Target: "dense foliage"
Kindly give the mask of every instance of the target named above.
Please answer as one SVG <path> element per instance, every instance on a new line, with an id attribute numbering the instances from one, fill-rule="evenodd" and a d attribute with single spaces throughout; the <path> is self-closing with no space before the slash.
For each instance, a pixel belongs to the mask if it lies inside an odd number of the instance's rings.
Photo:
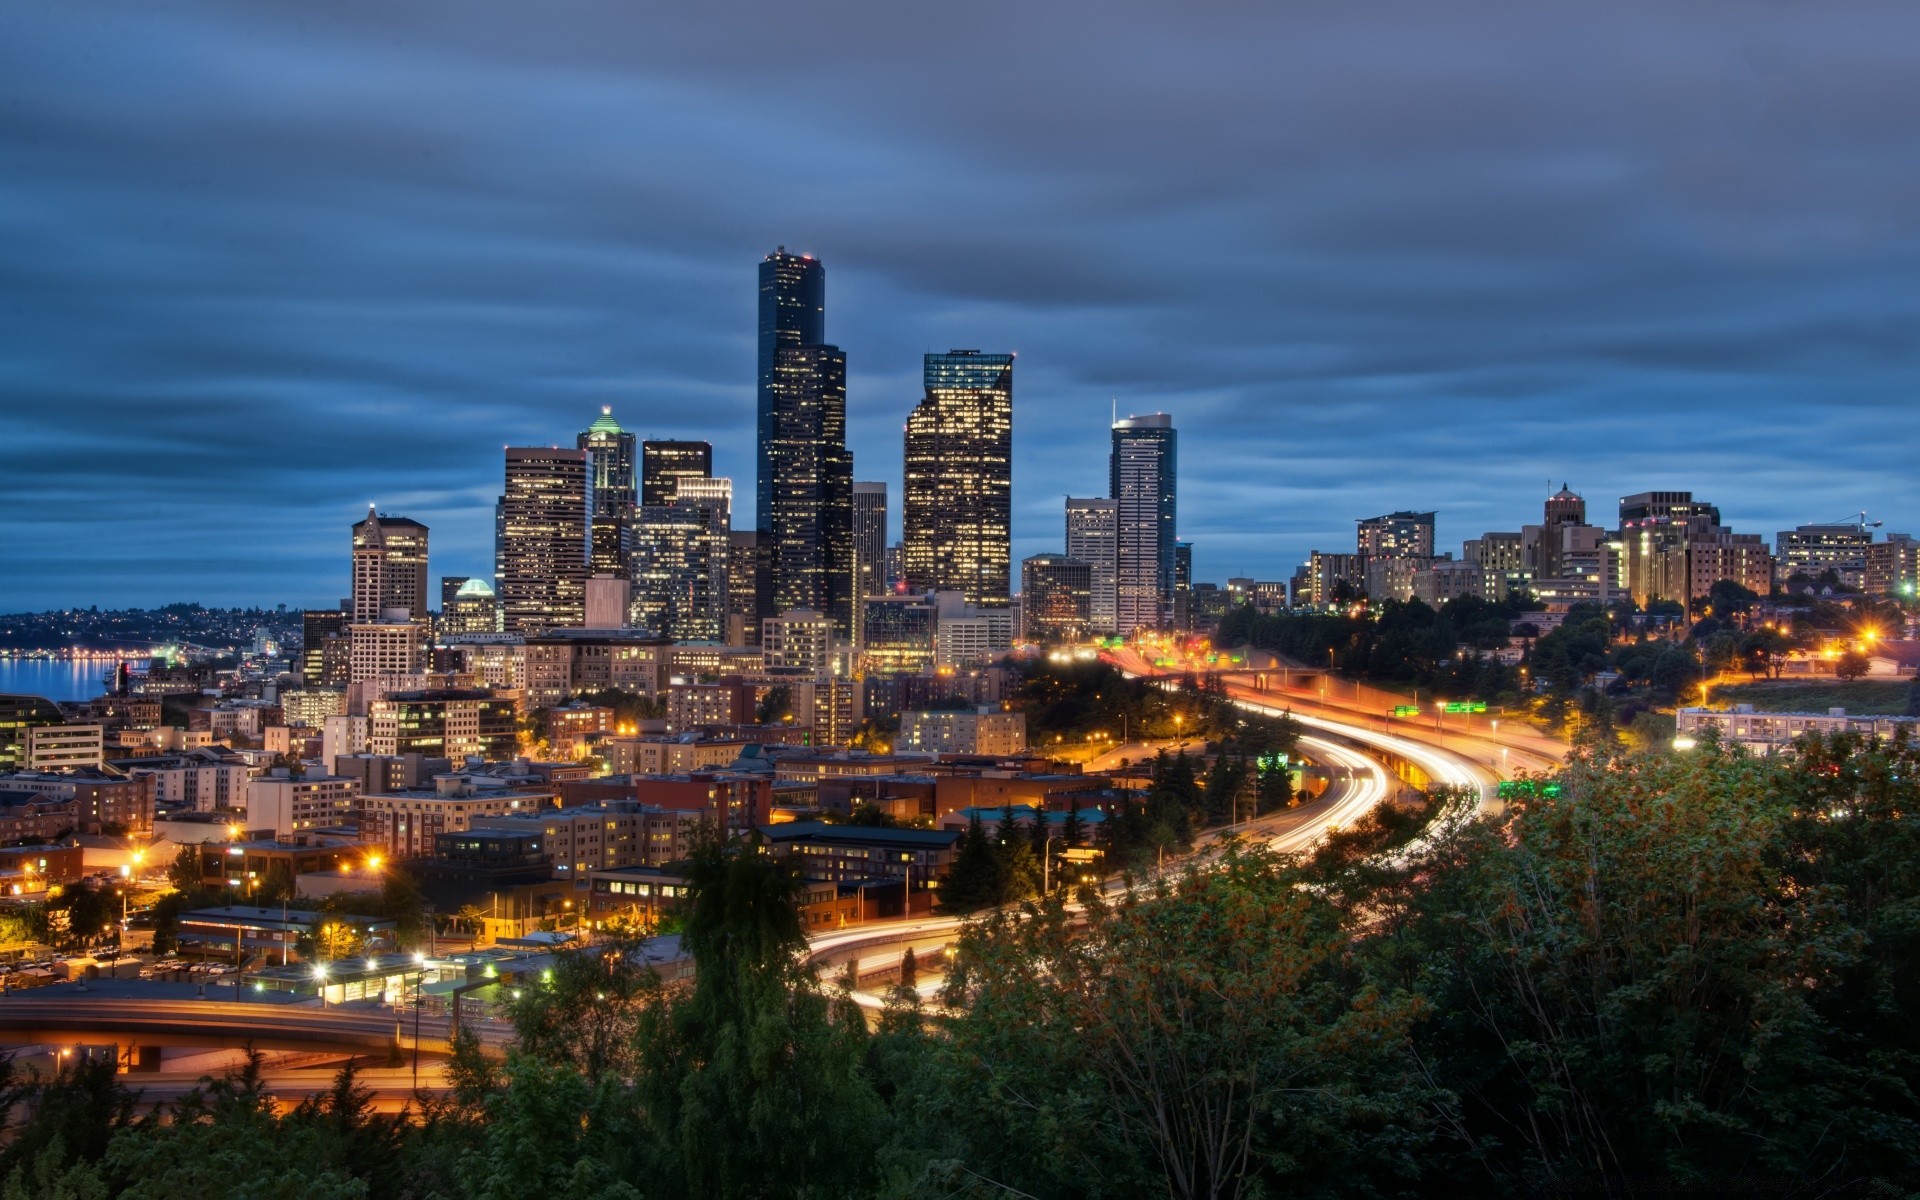
<path id="1" fill-rule="evenodd" d="M 1457 698 L 1471 697 L 1491 701 L 1518 688 L 1518 673 L 1486 656 L 1486 652 L 1506 645 L 1510 626 L 1525 606 L 1520 599 L 1497 604 L 1472 597 L 1450 599 L 1437 610 L 1420 601 L 1389 600 L 1375 609 L 1357 615 L 1283 612 L 1265 616 L 1246 606 L 1228 612 L 1214 641 L 1223 646 L 1247 646 L 1272 651 L 1307 666 L 1332 666 L 1343 675 L 1370 681 L 1437 689 Z"/>
<path id="2" fill-rule="evenodd" d="M 1901 1195 L 1920 1183 L 1920 750 L 1841 736 L 1768 761 L 1710 742 L 1683 756 L 1578 754 L 1555 792 L 1473 820 L 1445 796 L 1427 813 L 1378 815 L 1304 861 L 1245 847 L 1078 911 L 1053 898 L 988 913 L 961 935 L 940 1006 L 898 989 L 874 1028 L 806 964 L 790 879 L 759 853 L 703 851 L 686 926 L 698 982 L 668 988 L 614 946 L 571 956 L 518 1004 L 519 1043 L 500 1066 L 463 1052 L 456 1095 L 407 1124 L 369 1114 L 350 1074 L 329 1095 L 273 1116 L 246 1072 L 206 1086 L 161 1121 L 140 1118 L 112 1073 L 75 1068 L 54 1081 L 10 1079 L 0 1098 L 19 1130 L 0 1154 L 0 1194 L 330 1196 L 1162 1197 L 1631 1194 Z"/>

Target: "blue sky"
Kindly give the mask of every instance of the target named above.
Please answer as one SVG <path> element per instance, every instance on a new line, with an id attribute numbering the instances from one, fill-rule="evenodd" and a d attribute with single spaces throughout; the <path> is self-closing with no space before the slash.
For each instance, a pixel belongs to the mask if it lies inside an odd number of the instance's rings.
<path id="1" fill-rule="evenodd" d="M 1174 413 L 1182 435 L 1181 521 L 1201 578 L 1284 577 L 1311 548 L 1350 549 L 1354 519 L 1397 508 L 1437 508 L 1442 545 L 1527 521 L 1564 478 L 1604 517 L 1624 492 L 1692 487 L 1740 529 L 1763 533 L 1861 510 L 1920 535 L 1920 404 L 1919 7 L 1891 4 L 1251 4 L 693 5 L 340 2 L 20 3 L 0 8 L 0 502 L 10 517 L 0 605 L 328 602 L 346 589 L 347 528 L 371 499 L 432 526 L 435 574 L 487 574 L 503 444 L 569 443 L 603 403 L 641 434 L 709 438 L 751 512 L 754 264 L 777 243 L 818 254 L 828 265 L 828 335 L 848 351 L 855 476 L 895 485 L 922 352 L 957 347 L 1016 350 L 1015 557 L 1060 547 L 1060 497 L 1103 490 L 1108 411 Z"/>

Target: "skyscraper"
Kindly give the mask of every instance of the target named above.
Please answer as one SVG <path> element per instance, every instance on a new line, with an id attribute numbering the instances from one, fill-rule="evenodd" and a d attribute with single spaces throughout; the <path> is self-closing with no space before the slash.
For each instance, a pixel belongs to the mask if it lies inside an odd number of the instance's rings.
<path id="1" fill-rule="evenodd" d="M 1151 414 L 1120 419 L 1113 424 L 1110 463 L 1110 491 L 1117 504 L 1116 541 L 1116 624 L 1119 634 L 1163 627 L 1171 617 L 1174 581 L 1177 461 L 1176 431 L 1168 414 Z"/>
<path id="2" fill-rule="evenodd" d="M 640 499 L 641 505 L 660 506 L 674 503 L 677 483 L 681 477 L 712 478 L 712 444 L 704 441 L 649 440 L 642 443 L 642 465 Z"/>
<path id="3" fill-rule="evenodd" d="M 856 625 L 854 633 L 856 644 L 862 642 L 861 617 L 864 612 L 863 599 L 886 594 L 887 590 L 886 560 L 887 542 L 887 488 L 884 482 L 857 482 L 853 483 L 853 555 L 855 582 L 852 607 Z"/>
<path id="4" fill-rule="evenodd" d="M 852 459 L 846 445 L 844 353 L 825 343 L 823 266 L 810 256 L 788 254 L 782 246 L 761 263 L 759 277 L 757 524 L 763 573 L 756 586 L 756 606 L 762 619 L 798 607 L 823 612 L 843 637 L 852 635 L 853 552 L 852 543 Z"/>
<path id="5" fill-rule="evenodd" d="M 1116 586 L 1119 502 L 1110 498 L 1069 498 L 1065 500 L 1066 558 L 1087 564 L 1091 570 L 1089 628 L 1093 634 L 1110 635 L 1117 631 L 1117 603 Z"/>
<path id="6" fill-rule="evenodd" d="M 1174 554 L 1174 586 L 1171 610 L 1172 629 L 1180 633 L 1190 633 L 1194 631 L 1192 604 L 1192 542 L 1176 540 Z"/>
<path id="7" fill-rule="evenodd" d="M 960 591 L 971 605 L 1005 606 L 1010 589 L 1011 424 L 1013 355 L 955 350 L 924 356 L 924 397 L 908 417 L 905 435 L 903 527 L 907 580 L 911 590 Z"/>
<path id="8" fill-rule="evenodd" d="M 767 549 L 769 603 L 776 614 L 804 608 L 825 614 L 842 637 L 852 637 L 853 546 L 852 541 L 852 457 L 845 444 L 845 356 L 833 346 L 781 347 L 776 356 L 773 390 L 771 545 Z"/>
<path id="9" fill-rule="evenodd" d="M 673 503 L 640 507 L 632 622 L 666 637 L 684 641 L 720 641 L 727 637 L 730 565 L 731 480 L 681 475 L 677 481 Z"/>
<path id="10" fill-rule="evenodd" d="M 812 256 L 788 254 L 783 245 L 763 260 L 759 268 L 757 408 L 758 417 L 755 528 L 765 540 L 773 529 L 775 417 L 774 382 L 778 350 L 824 344 L 824 267 Z"/>
<path id="11" fill-rule="evenodd" d="M 631 575 L 631 536 L 635 513 L 635 435 L 624 430 L 611 415 L 611 406 L 603 406 L 599 417 L 577 438 L 577 448 L 586 453 L 592 500 L 590 520 L 590 574 L 623 577 Z"/>
<path id="12" fill-rule="evenodd" d="M 505 486 L 498 505 L 497 590 L 507 632 L 534 633 L 557 628 L 580 628 L 584 620 L 585 582 L 589 574 L 591 486 L 588 451 L 539 447 L 509 448 L 505 451 Z"/>
<path id="13" fill-rule="evenodd" d="M 371 504 L 366 518 L 352 526 L 352 584 L 351 619 L 356 622 L 379 621 L 387 611 L 403 610 L 410 621 L 428 617 L 428 527 L 407 517 L 379 516 Z"/>

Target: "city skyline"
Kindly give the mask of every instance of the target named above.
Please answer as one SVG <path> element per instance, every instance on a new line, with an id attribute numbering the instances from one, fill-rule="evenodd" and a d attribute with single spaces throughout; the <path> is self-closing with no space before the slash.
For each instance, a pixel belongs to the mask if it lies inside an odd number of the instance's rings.
<path id="1" fill-rule="evenodd" d="M 1753 14 L 1736 46 L 1709 16 L 1625 7 L 1620 36 L 1595 37 L 1579 15 L 1514 16 L 1478 50 L 1448 38 L 1423 76 L 1350 50 L 1378 35 L 1435 33 L 1422 14 L 1246 17 L 1256 30 L 1117 15 L 1089 55 L 1069 14 L 1008 14 L 1015 88 L 1002 103 L 961 86 L 956 50 L 908 13 L 866 29 L 834 16 L 797 32 L 791 64 L 751 77 L 765 34 L 678 15 L 649 30 L 603 14 L 537 39 L 496 9 L 417 61 L 383 55 L 377 24 L 207 7 L 9 12 L 0 63 L 13 106 L 0 138 L 10 162 L 0 264 L 22 301 L 0 336 L 15 537 L 7 605 L 330 603 L 337 531 L 373 501 L 434 528 L 435 573 L 489 575 L 494 461 L 502 445 L 565 445 L 606 404 L 641 438 L 710 440 L 742 514 L 755 512 L 752 313 L 745 265 L 780 242 L 834 266 L 833 342 L 848 352 L 848 433 L 859 476 L 901 488 L 898 440 L 926 352 L 973 344 L 1020 353 L 1011 559 L 1058 550 L 1059 497 L 1101 493 L 1108 411 L 1171 411 L 1186 441 L 1180 538 L 1195 542 L 1195 578 L 1286 578 L 1311 550 L 1342 547 L 1354 518 L 1401 509 L 1436 510 L 1442 547 L 1506 526 L 1565 478 L 1590 498 L 1672 488 L 1713 496 L 1731 527 L 1763 534 L 1866 509 L 1892 531 L 1920 528 L 1920 488 L 1901 458 L 1920 428 L 1911 324 L 1920 261 L 1910 215 L 1879 198 L 1904 194 L 1904 134 L 1919 86 L 1877 47 L 1905 44 L 1911 18 L 1868 14 L 1839 28 L 1808 13 Z M 814 138 L 800 146 L 774 115 L 790 71 L 827 54 L 843 68 L 816 95 Z M 102 50 L 132 32 L 146 52 L 107 75 Z M 1819 105 L 1818 125 L 1753 120 Z M 668 186 L 646 164 L 686 156 Z M 1243 44 L 1280 57 L 1242 72 Z M 583 96 L 557 80 L 599 79 Z"/>

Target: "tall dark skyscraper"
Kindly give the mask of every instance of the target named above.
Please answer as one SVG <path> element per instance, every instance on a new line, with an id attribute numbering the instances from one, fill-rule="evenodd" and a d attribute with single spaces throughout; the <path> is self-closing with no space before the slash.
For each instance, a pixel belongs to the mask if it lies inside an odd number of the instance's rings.
<path id="1" fill-rule="evenodd" d="M 863 599 L 885 594 L 887 590 L 886 560 L 887 544 L 887 488 L 885 482 L 857 482 L 853 483 L 853 536 L 855 581 L 853 612 L 857 626 L 864 610 Z M 855 629 L 855 640 L 860 641 L 860 629 Z"/>
<path id="2" fill-rule="evenodd" d="M 635 435 L 624 430 L 611 415 L 611 408 L 602 406 L 601 415 L 577 438 L 577 448 L 587 453 L 592 496 L 590 573 L 629 579 L 632 572 L 632 544 L 635 521 Z"/>
<path id="3" fill-rule="evenodd" d="M 907 579 L 912 590 L 960 590 L 970 604 L 996 606 L 1008 603 L 1010 582 L 1011 434 L 1013 355 L 967 350 L 924 356 L 924 397 L 908 417 L 905 435 L 903 530 Z"/>
<path id="4" fill-rule="evenodd" d="M 1171 619 L 1175 580 L 1177 449 L 1176 432 L 1168 414 L 1154 414 L 1120 419 L 1113 424 L 1110 463 L 1110 495 L 1118 502 L 1116 560 L 1116 625 L 1121 634 L 1164 627 Z"/>
<path id="5" fill-rule="evenodd" d="M 761 263 L 759 280 L 758 439 L 756 523 L 765 570 L 755 589 L 761 619 L 794 608 L 810 608 L 828 615 L 840 636 L 853 636 L 852 457 L 846 446 L 845 355 L 824 341 L 824 267 L 810 256 L 788 254 L 782 246 Z"/>
<path id="6" fill-rule="evenodd" d="M 676 503 L 677 480 L 683 476 L 711 479 L 712 475 L 712 444 L 704 441 L 651 440 L 642 443 L 640 502 L 643 506 L 659 507 Z"/>
<path id="7" fill-rule="evenodd" d="M 783 347 L 777 352 L 773 386 L 772 473 L 771 545 L 768 550 L 769 611 L 776 614 L 792 609 L 811 609 L 827 615 L 839 636 L 852 638 L 852 595 L 854 584 L 852 457 L 846 446 L 845 356 L 832 346 Z"/>
<path id="8" fill-rule="evenodd" d="M 757 414 L 756 529 L 764 539 L 772 532 L 775 464 L 773 451 L 775 433 L 774 390 L 777 353 L 782 349 L 825 344 L 823 264 L 810 256 L 789 254 L 782 246 L 763 260 L 759 269 Z"/>

